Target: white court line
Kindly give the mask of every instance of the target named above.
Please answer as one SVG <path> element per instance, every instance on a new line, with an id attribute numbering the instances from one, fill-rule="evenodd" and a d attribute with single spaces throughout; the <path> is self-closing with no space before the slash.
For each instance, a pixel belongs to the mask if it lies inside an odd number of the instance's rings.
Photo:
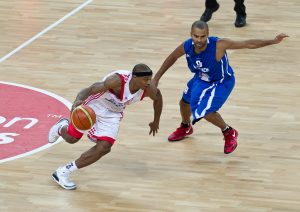
<path id="1" fill-rule="evenodd" d="M 50 30 L 55 27 L 62 22 L 71 16 L 79 11 L 86 6 L 92 2 L 93 2 L 93 0 L 89 0 L 87 1 L 66 15 L 65 16 L 54 23 L 46 28 L 42 31 L 37 34 L 30 39 L 25 42 L 9 53 L 1 58 L 0 61 L 1 64 L 2 62 L 10 57 L 20 50 L 25 47 L 38 38 Z"/>

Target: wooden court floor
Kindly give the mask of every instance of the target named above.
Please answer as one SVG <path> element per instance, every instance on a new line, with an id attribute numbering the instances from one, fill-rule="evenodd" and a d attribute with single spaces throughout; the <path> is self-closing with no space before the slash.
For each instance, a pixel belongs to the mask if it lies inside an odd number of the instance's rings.
<path id="1" fill-rule="evenodd" d="M 236 151 L 228 156 L 223 154 L 223 139 L 218 129 L 204 121 L 197 124 L 193 136 L 180 142 L 170 144 L 166 138 L 180 123 L 178 102 L 187 81 L 191 76 L 183 56 L 162 79 L 159 86 L 165 99 L 159 134 L 154 137 L 148 135 L 148 124 L 153 117 L 151 101 L 145 101 L 127 108 L 122 122 L 118 140 L 109 154 L 95 164 L 73 174 L 72 179 L 79 185 L 76 191 L 65 191 L 54 183 L 50 176 L 57 167 L 75 159 L 92 145 L 86 137 L 77 145 L 69 145 L 63 142 L 35 154 L 0 164 L 0 211 L 166 211 L 170 212 L 219 211 L 300 211 L 300 75 L 299 71 L 300 63 L 300 0 L 258 0 L 246 1 L 248 26 L 240 29 L 234 27 L 233 0 L 220 1 L 221 7 L 209 23 L 211 35 L 239 40 L 260 38 L 271 39 L 279 33 L 285 33 L 291 36 L 279 45 L 253 50 L 237 50 L 228 52 L 230 62 L 235 71 L 236 86 L 229 99 L 220 112 L 226 121 L 239 131 L 239 145 Z M 136 63 L 145 62 L 156 72 L 167 55 L 189 36 L 190 24 L 199 18 L 204 9 L 204 1 L 154 0 L 95 0 L 90 2 L 83 0 L 62 1 L 42 0 L 13 0 L 0 2 L 0 81 L 16 83 L 36 87 L 56 94 L 72 102 L 79 90 L 100 79 L 112 70 L 121 69 L 131 69 Z M 56 25 L 57 21 L 84 4 L 82 8 Z M 40 35 L 48 26 L 52 28 Z M 0 134 L 3 129 L 0 123 Z"/>

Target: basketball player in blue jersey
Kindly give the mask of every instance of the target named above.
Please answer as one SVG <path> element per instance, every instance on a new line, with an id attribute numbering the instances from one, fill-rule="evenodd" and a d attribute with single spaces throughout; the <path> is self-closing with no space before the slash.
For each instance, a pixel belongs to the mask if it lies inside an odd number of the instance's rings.
<path id="1" fill-rule="evenodd" d="M 234 86 L 235 82 L 234 72 L 229 63 L 226 50 L 231 49 L 242 49 L 246 48 L 253 49 L 280 43 L 288 35 L 280 34 L 271 40 L 266 40 L 256 39 L 240 41 L 235 41 L 228 39 L 220 39 L 216 37 L 209 37 L 209 32 L 208 25 L 204 22 L 199 20 L 193 23 L 191 29 L 191 38 L 185 41 L 176 48 L 165 60 L 153 79 L 153 83 L 157 84 L 162 76 L 176 61 L 180 57 L 185 55 L 189 69 L 195 75 L 187 84 L 186 88 L 180 101 L 180 110 L 182 118 L 182 124 L 168 138 L 169 141 L 178 141 L 193 133 L 193 129 L 190 120 L 191 114 L 193 117 L 192 125 L 203 118 L 214 125 L 220 128 L 224 136 L 225 143 L 224 148 L 224 153 L 228 154 L 234 151 L 237 146 L 238 131 L 228 125 L 217 111 L 221 108 L 229 96 Z"/>

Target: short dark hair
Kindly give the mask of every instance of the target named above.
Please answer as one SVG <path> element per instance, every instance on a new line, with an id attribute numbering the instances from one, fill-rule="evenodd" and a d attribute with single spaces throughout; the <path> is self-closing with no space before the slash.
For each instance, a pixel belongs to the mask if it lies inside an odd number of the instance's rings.
<path id="1" fill-rule="evenodd" d="M 152 71 L 146 64 L 140 63 L 138 64 L 136 64 L 133 69 L 132 71 L 133 75 L 140 76 L 147 76 L 152 75 Z"/>
<path id="2" fill-rule="evenodd" d="M 206 22 L 199 20 L 196 21 L 192 24 L 191 29 L 192 31 L 193 28 L 206 29 L 208 30 L 208 26 Z"/>

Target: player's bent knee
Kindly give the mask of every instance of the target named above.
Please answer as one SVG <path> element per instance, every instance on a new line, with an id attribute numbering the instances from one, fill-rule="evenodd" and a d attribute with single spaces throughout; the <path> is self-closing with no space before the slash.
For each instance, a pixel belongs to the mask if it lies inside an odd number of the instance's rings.
<path id="1" fill-rule="evenodd" d="M 205 117 L 204 115 L 204 118 L 209 121 L 211 119 L 215 117 L 216 113 L 217 112 L 212 112 L 208 113 Z"/>
<path id="2" fill-rule="evenodd" d="M 204 116 L 204 118 L 215 115 L 216 112 L 210 112 Z"/>
<path id="3" fill-rule="evenodd" d="M 182 98 L 179 102 L 180 105 L 184 106 L 188 106 L 191 104 L 189 103 L 185 100 Z"/>
<path id="4" fill-rule="evenodd" d="M 108 142 L 104 141 L 98 141 L 96 145 L 97 149 L 99 153 L 100 154 L 104 154 L 102 155 L 107 154 L 111 151 L 112 144 Z"/>
<path id="5" fill-rule="evenodd" d="M 183 99 L 181 99 L 179 103 L 180 107 L 189 108 L 190 108 L 190 103 L 187 102 Z"/>

